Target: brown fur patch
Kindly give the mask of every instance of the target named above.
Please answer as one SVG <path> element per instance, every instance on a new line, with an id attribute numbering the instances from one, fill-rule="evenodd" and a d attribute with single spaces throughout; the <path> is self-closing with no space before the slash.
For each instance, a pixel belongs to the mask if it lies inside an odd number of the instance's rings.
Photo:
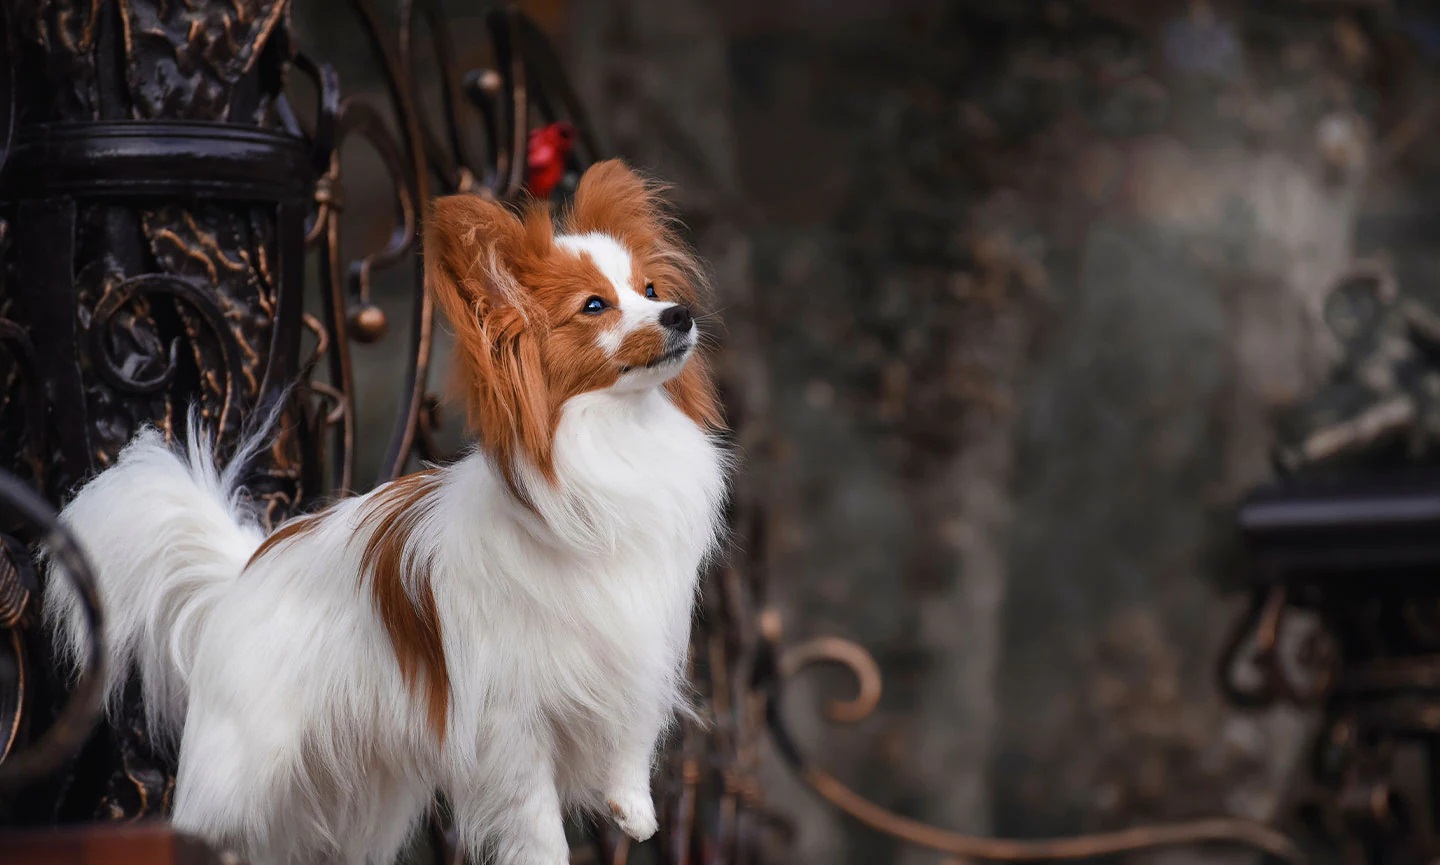
<path id="1" fill-rule="evenodd" d="M 269 552 L 285 542 L 298 537 L 311 531 L 318 527 L 321 515 L 315 514 L 294 518 L 286 522 L 265 538 L 249 559 L 245 567 L 248 568 Z"/>
<path id="2" fill-rule="evenodd" d="M 407 543 L 429 508 L 426 498 L 437 489 L 439 478 L 433 469 L 403 477 L 380 488 L 362 507 L 360 517 L 364 525 L 374 527 L 362 554 L 362 582 L 368 578 L 372 600 L 386 630 L 405 682 L 414 696 L 424 685 L 424 699 L 431 727 L 442 741 L 445 734 L 450 688 L 438 611 L 428 573 L 429 562 L 406 556 Z M 330 514 L 330 509 L 290 520 L 266 538 L 248 560 L 247 568 L 280 545 L 312 531 Z M 419 596 L 413 598 L 405 586 L 412 586 Z"/>
<path id="3" fill-rule="evenodd" d="M 720 431 L 726 428 L 723 411 L 710 369 L 709 358 L 697 353 L 688 362 L 679 375 L 665 384 L 666 389 L 679 409 L 704 430 Z"/>
<path id="4" fill-rule="evenodd" d="M 364 506 L 360 516 L 365 525 L 375 527 L 364 549 L 362 567 L 368 571 L 372 598 L 389 637 L 404 680 L 414 697 L 421 688 L 423 678 L 424 698 L 431 726 L 441 740 L 445 737 L 450 687 L 439 617 L 428 570 L 430 563 L 407 554 L 410 539 L 431 506 L 426 500 L 438 489 L 439 475 L 432 470 L 406 476 L 381 487 Z"/>
<path id="5" fill-rule="evenodd" d="M 642 367 L 661 355 L 665 348 L 665 334 L 657 328 L 638 329 L 626 334 L 614 356 L 614 360 L 626 368 L 635 368 Z"/>
<path id="6" fill-rule="evenodd" d="M 514 464 L 523 457 L 553 481 L 553 435 L 563 404 L 574 396 L 613 384 L 624 366 L 641 366 L 662 350 L 659 333 L 650 345 L 641 337 L 623 357 L 607 358 L 595 338 L 613 312 L 587 316 L 580 311 L 588 297 L 598 296 L 617 307 L 613 286 L 586 256 L 576 256 L 554 245 L 555 224 L 546 206 L 533 202 L 520 215 L 473 195 L 443 197 L 432 203 L 425 226 L 425 284 L 456 334 L 456 382 L 466 402 L 470 426 L 516 490 Z M 666 215 L 657 189 L 617 160 L 593 165 L 581 179 L 571 212 L 561 216 L 562 228 L 571 233 L 604 232 L 626 247 L 634 262 L 630 289 L 643 293 L 645 282 L 653 283 L 660 298 L 696 307 L 704 281 L 702 271 Z M 724 421 L 705 359 L 696 356 L 665 388 L 680 409 L 705 429 L 721 429 Z"/>

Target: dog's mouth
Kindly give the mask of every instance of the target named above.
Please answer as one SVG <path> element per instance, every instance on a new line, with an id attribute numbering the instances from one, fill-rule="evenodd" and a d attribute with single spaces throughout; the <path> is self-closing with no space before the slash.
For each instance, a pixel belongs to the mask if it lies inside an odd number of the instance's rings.
<path id="1" fill-rule="evenodd" d="M 652 369 L 684 359 L 690 350 L 691 344 L 682 344 L 668 350 L 641 366 L 627 366 L 622 368 L 622 373 L 626 373 L 640 369 Z"/>

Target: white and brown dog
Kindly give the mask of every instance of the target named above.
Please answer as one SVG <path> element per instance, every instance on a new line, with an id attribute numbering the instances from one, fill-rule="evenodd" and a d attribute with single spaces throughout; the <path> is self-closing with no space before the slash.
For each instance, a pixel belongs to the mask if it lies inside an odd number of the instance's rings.
<path id="1" fill-rule="evenodd" d="M 488 848 L 506 865 L 560 865 L 569 861 L 563 823 L 567 808 L 604 811 L 637 840 L 657 829 L 649 782 L 658 740 L 684 701 L 683 667 L 700 566 L 720 540 L 727 471 L 715 391 L 697 347 L 696 299 L 701 271 L 666 220 L 654 189 L 617 161 L 585 173 L 570 211 L 555 218 L 540 204 L 520 215 L 474 196 L 443 197 L 430 210 L 425 240 L 427 287 L 455 330 L 458 380 L 479 447 L 456 463 L 411 475 L 287 523 L 266 538 L 237 484 L 244 458 L 220 471 L 193 421 L 187 449 L 177 451 L 154 429 L 143 432 L 63 510 L 63 518 L 95 563 L 108 621 L 113 693 L 132 669 L 138 673 L 154 735 L 180 750 L 173 822 L 264 865 L 328 862 L 389 864 L 441 790 L 453 806 L 457 829 L 473 862 Z M 51 579 L 44 605 L 62 650 L 82 658 L 84 632 L 64 580 Z"/>

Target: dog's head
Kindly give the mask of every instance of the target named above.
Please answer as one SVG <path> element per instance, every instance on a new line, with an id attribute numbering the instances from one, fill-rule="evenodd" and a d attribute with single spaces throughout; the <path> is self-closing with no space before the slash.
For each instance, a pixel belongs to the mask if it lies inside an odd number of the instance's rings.
<path id="1" fill-rule="evenodd" d="M 659 388 L 701 428 L 716 429 L 721 425 L 719 406 L 705 360 L 698 355 L 700 332 L 695 310 L 704 281 L 699 264 L 677 235 L 655 188 L 617 160 L 596 164 L 582 176 L 571 210 L 554 218 L 545 204 L 532 203 L 520 214 L 474 195 L 439 198 L 431 207 L 425 233 L 426 284 L 455 333 L 455 385 L 467 404 L 471 430 L 508 473 L 521 458 L 553 480 L 553 432 L 567 400 L 594 391 L 635 392 Z"/>

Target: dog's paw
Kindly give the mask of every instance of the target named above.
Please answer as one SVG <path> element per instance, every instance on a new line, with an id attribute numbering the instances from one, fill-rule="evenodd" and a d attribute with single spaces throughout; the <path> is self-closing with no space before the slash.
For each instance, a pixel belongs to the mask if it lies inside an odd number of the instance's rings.
<path id="1" fill-rule="evenodd" d="M 654 835 L 658 827 L 653 801 L 648 792 L 638 791 L 613 795 L 606 801 L 617 824 L 622 831 L 637 842 L 642 842 Z"/>

